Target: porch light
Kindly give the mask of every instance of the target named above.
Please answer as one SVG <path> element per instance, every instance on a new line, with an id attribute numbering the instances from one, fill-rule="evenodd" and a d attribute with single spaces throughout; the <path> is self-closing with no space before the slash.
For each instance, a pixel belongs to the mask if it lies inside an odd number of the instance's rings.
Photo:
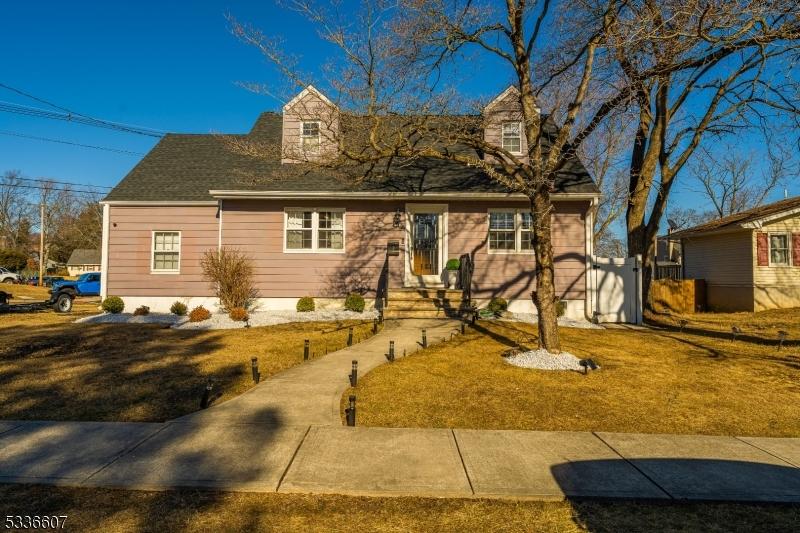
<path id="1" fill-rule="evenodd" d="M 402 218 L 402 213 L 400 208 L 397 208 L 394 214 L 393 219 L 393 228 L 395 229 L 399 229 L 401 228 Z"/>

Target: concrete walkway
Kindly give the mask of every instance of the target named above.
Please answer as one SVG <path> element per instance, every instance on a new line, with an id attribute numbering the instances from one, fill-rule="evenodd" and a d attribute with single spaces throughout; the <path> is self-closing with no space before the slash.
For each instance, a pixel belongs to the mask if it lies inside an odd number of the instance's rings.
<path id="1" fill-rule="evenodd" d="M 340 413 L 340 402 L 343 394 L 349 386 L 348 376 L 351 370 L 353 360 L 357 360 L 359 376 L 363 376 L 377 366 L 386 363 L 390 340 L 395 342 L 395 359 L 400 359 L 421 349 L 421 330 L 425 329 L 429 346 L 450 338 L 450 334 L 459 330 L 459 322 L 455 320 L 429 319 L 410 319 L 404 320 L 386 321 L 381 331 L 376 335 L 351 347 L 343 349 L 286 370 L 266 380 L 236 398 L 182 418 L 177 421 L 206 424 L 215 422 L 234 423 L 263 423 L 287 425 L 343 425 Z"/>
<path id="2" fill-rule="evenodd" d="M 351 359 L 359 359 L 360 376 L 384 361 L 389 339 L 395 339 L 397 356 L 418 349 L 419 328 L 427 327 L 429 343 L 448 337 L 457 323 L 434 321 L 388 323 L 385 330 L 368 341 L 294 368 L 265 381 L 247 393 L 205 411 L 162 424 L 0 421 L 0 481 L 159 490 L 181 487 L 273 492 L 333 493 L 361 495 L 554 499 L 581 497 L 800 502 L 800 439 L 604 433 L 342 427 L 338 402 L 347 385 Z"/>

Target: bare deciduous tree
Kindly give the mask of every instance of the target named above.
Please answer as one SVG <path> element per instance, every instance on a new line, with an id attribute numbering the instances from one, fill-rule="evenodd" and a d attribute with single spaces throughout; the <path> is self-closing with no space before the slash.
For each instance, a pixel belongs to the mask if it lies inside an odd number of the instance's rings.
<path id="1" fill-rule="evenodd" d="M 356 183 L 392 179 L 391 169 L 406 168 L 430 160 L 480 169 L 487 177 L 511 191 L 529 197 L 532 222 L 531 242 L 535 255 L 535 292 L 540 346 L 555 353 L 561 350 L 556 321 L 556 298 L 551 223 L 553 186 L 584 140 L 592 134 L 603 118 L 631 96 L 597 65 L 610 63 L 602 46 L 626 4 L 615 0 L 529 1 L 407 0 L 397 2 L 365 1 L 358 15 L 337 12 L 337 4 L 323 7 L 309 0 L 294 0 L 287 4 L 316 24 L 322 39 L 335 46 L 339 53 L 325 70 L 336 95 L 328 107 L 315 101 L 297 103 L 295 112 L 321 121 L 320 133 L 326 145 L 314 148 L 312 156 L 304 145 L 261 146 L 238 139 L 231 140 L 232 148 L 255 157 L 269 155 L 338 173 Z M 507 119 L 521 122 L 522 154 L 483 133 L 496 119 L 485 102 L 465 97 L 458 76 L 473 70 L 474 60 L 501 63 L 516 90 L 511 96 L 516 104 Z M 310 78 L 299 71 L 296 58 L 284 52 L 280 42 L 230 18 L 234 35 L 254 46 L 296 87 L 310 86 Z M 420 186 L 415 178 L 397 186 L 405 188 Z"/>
<path id="2" fill-rule="evenodd" d="M 28 198 L 30 192 L 18 171 L 6 171 L 0 179 L 0 247 L 4 247 L 27 252 L 30 245 L 32 220 L 35 215 L 35 208 Z"/>
<path id="3" fill-rule="evenodd" d="M 630 17 L 621 18 L 611 39 L 617 63 L 633 93 L 633 102 L 639 114 L 632 146 L 629 176 L 629 201 L 626 214 L 628 255 L 642 254 L 645 262 L 644 277 L 645 294 L 649 286 L 655 238 L 676 178 L 707 136 L 743 135 L 749 128 L 775 127 L 783 116 L 795 120 L 800 107 L 797 78 L 798 42 L 800 38 L 800 5 L 794 0 L 749 0 L 742 2 L 691 0 L 630 0 Z M 642 35 L 635 47 L 629 45 L 632 34 Z"/>

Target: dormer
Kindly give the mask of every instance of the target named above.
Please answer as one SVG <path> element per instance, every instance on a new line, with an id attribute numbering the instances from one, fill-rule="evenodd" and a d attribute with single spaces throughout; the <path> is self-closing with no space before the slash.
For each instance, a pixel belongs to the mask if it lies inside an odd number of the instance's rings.
<path id="1" fill-rule="evenodd" d="M 523 115 L 519 89 L 512 85 L 502 92 L 485 107 L 483 112 L 484 118 L 484 140 L 488 143 L 501 147 L 513 155 L 520 157 L 523 161 L 527 160 L 527 152 L 528 148 L 523 121 Z"/>
<path id="2" fill-rule="evenodd" d="M 314 161 L 334 155 L 337 149 L 339 123 L 337 106 L 323 94 L 314 87 L 310 85 L 283 106 L 282 149 L 282 163 L 295 163 L 307 161 Z"/>

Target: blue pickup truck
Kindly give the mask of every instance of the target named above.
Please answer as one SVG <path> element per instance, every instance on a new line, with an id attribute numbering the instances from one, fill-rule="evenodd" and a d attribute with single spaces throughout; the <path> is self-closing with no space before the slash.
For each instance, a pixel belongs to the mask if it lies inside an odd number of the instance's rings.
<path id="1" fill-rule="evenodd" d="M 62 291 L 67 291 L 73 293 L 73 296 L 96 296 L 100 294 L 100 282 L 101 274 L 97 271 L 83 274 L 73 281 L 69 280 L 63 280 L 54 282 L 52 286 L 52 292 L 55 293 Z"/>

